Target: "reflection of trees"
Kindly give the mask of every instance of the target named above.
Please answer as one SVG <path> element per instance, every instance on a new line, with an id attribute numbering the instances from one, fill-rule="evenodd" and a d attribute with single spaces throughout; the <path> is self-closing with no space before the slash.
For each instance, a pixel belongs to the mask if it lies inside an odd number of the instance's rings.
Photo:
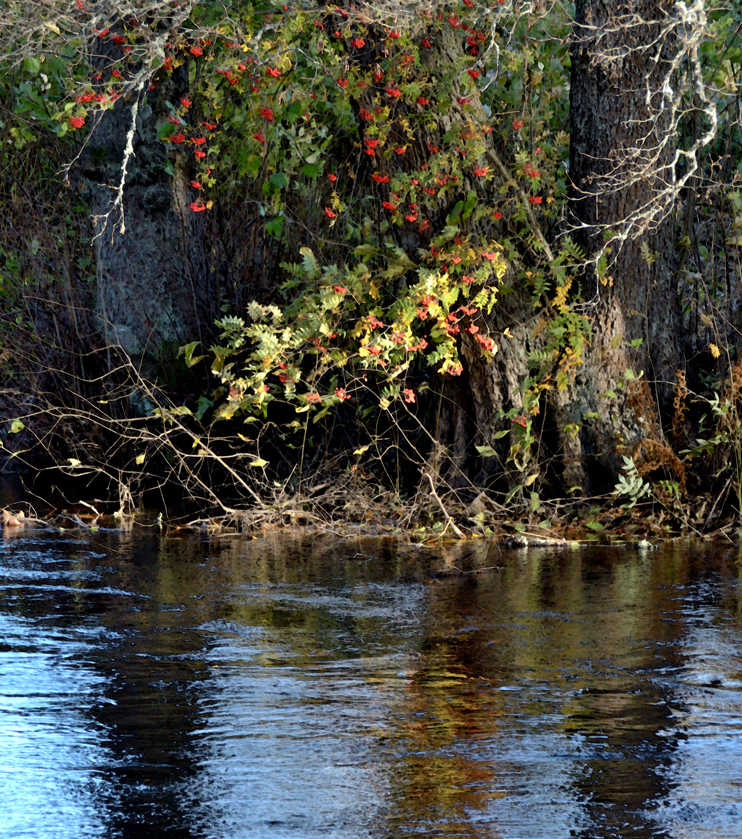
<path id="1" fill-rule="evenodd" d="M 456 552 L 443 552 L 443 566 L 447 573 L 456 568 L 470 575 L 460 579 L 449 578 L 437 581 L 430 586 L 429 611 L 425 622 L 419 655 L 419 667 L 410 680 L 397 712 L 400 722 L 396 756 L 391 765 L 391 804 L 389 833 L 393 836 L 424 835 L 427 830 L 440 830 L 440 835 L 483 836 L 482 827 L 472 815 L 486 811 L 495 781 L 494 770 L 476 749 L 475 742 L 496 736 L 498 720 L 486 688 L 491 674 L 485 633 L 476 630 L 467 632 L 481 580 L 468 573 L 486 565 L 486 549 L 479 548 L 460 561 Z M 484 586 L 498 578 L 490 577 Z M 498 835 L 490 829 L 486 835 Z"/>
<path id="2" fill-rule="evenodd" d="M 680 553 L 668 552 L 661 563 L 655 555 L 596 551 L 559 554 L 533 550 L 502 558 L 500 571 L 485 575 L 439 581 L 431 586 L 430 611 L 418 669 L 400 712 L 404 746 L 394 772 L 394 829 L 413 832 L 441 820 L 462 835 L 482 835 L 475 813 L 491 807 L 487 824 L 497 824 L 498 803 L 492 798 L 514 794 L 503 792 L 502 774 L 517 777 L 522 771 L 507 754 L 514 741 L 524 751 L 546 748 L 556 755 L 568 747 L 570 788 L 566 793 L 587 818 L 586 836 L 612 835 L 619 824 L 646 831 L 646 812 L 667 791 L 659 769 L 673 758 L 674 738 L 658 736 L 671 714 L 666 680 L 652 678 L 663 669 L 680 666 L 682 625 L 668 589 L 685 575 Z M 538 789 L 515 803 L 522 808 L 539 802 Z M 483 557 L 474 565 L 487 566 L 495 563 Z M 517 693 L 497 688 L 520 687 Z"/>
<path id="3" fill-rule="evenodd" d="M 193 772 L 186 743 L 199 722 L 187 687 L 203 676 L 203 665 L 197 660 L 202 641 L 180 609 L 195 589 L 184 568 L 179 566 L 179 557 L 160 552 L 160 539 L 128 540 L 119 536 L 69 536 L 47 541 L 31 533 L 29 545 L 22 538 L 17 545 L 19 568 L 32 573 L 34 585 L 27 586 L 21 574 L 16 593 L 6 608 L 28 621 L 33 633 L 54 635 L 55 659 L 49 665 L 98 675 L 93 681 L 80 677 L 80 683 L 96 685 L 80 697 L 80 715 L 85 718 L 85 732 L 97 733 L 106 764 L 79 767 L 97 780 L 88 790 L 109 836 L 195 836 L 178 798 L 178 783 Z M 49 771 L 60 770 L 59 784 L 66 789 L 70 780 L 64 766 L 56 768 L 54 754 L 49 755 Z M 61 711 L 57 719 L 63 731 L 65 719 Z M 67 835 L 68 825 L 60 824 L 60 835 Z"/>
<path id="4" fill-rule="evenodd" d="M 571 649 L 584 674 L 578 677 L 580 693 L 565 710 L 564 732 L 582 738 L 584 757 L 575 784 L 590 816 L 590 825 L 584 836 L 614 835 L 617 829 L 660 836 L 655 825 L 647 825 L 648 812 L 668 790 L 661 768 L 673 760 L 676 739 L 660 736 L 671 715 L 672 696 L 666 680 L 658 677 L 667 668 L 676 668 L 682 663 L 682 623 L 679 619 L 679 606 L 668 597 L 668 587 L 678 582 L 676 560 L 679 555 L 668 549 L 666 562 L 657 562 L 655 556 L 628 551 L 617 556 L 596 551 L 582 562 L 581 585 L 572 585 L 584 600 L 578 638 L 582 651 Z"/>
<path id="5" fill-rule="evenodd" d="M 106 806 L 109 815 L 108 836 L 141 837 L 144 833 L 186 839 L 202 835 L 189 810 L 188 798 L 182 793 L 198 771 L 192 748 L 193 735 L 202 722 L 195 698 L 198 683 L 208 675 L 202 653 L 204 638 L 199 629 L 199 602 L 192 595 L 203 590 L 208 582 L 204 565 L 190 560 L 194 545 L 155 538 L 123 538 L 112 543 L 116 585 L 141 597 L 112 596 L 104 605 L 99 620 L 114 640 L 102 646 L 94 664 L 107 676 L 109 703 L 103 703 L 95 710 L 96 722 L 106 730 L 108 744 L 114 758 L 106 774 L 111 797 Z M 117 562 L 115 556 L 120 553 L 123 561 Z"/>
<path id="6" fill-rule="evenodd" d="M 555 553 L 534 551 L 488 556 L 486 545 L 440 557 L 446 567 L 473 571 L 498 565 L 500 569 L 406 588 L 399 579 L 421 580 L 423 569 L 414 556 L 385 543 L 340 545 L 326 540 L 206 541 L 99 535 L 100 550 L 91 542 L 70 543 L 79 577 L 39 598 L 25 598 L 19 585 L 15 613 L 57 627 L 103 627 L 105 635 L 85 653 L 85 665 L 105 677 L 105 701 L 89 712 L 114 760 L 103 769 L 102 790 L 114 790 L 103 802 L 110 836 L 164 835 L 189 839 L 208 835 L 206 805 L 195 801 L 192 788 L 204 772 L 198 740 L 209 722 L 201 698 L 226 705 L 221 689 L 239 686 L 247 662 L 259 678 L 290 664 L 287 679 L 302 680 L 302 689 L 283 701 L 296 710 L 297 731 L 311 718 L 317 724 L 312 737 L 337 740 L 326 749 L 328 763 L 343 759 L 360 754 L 368 763 L 356 768 L 361 778 L 367 764 L 388 791 L 388 834 L 396 839 L 412 835 L 531 837 L 527 827 L 518 832 L 501 816 L 564 803 L 586 818 L 548 827 L 549 839 L 569 834 L 599 837 L 630 829 L 634 836 L 648 835 L 647 813 L 667 792 L 662 765 L 673 761 L 678 736 L 660 737 L 675 702 L 662 673 L 683 666 L 687 597 L 677 588 L 704 575 L 685 551 L 670 549 L 643 556 L 631 551 Z M 278 713 L 275 738 L 291 771 L 291 736 L 285 738 Z M 241 647 L 229 634 L 249 627 L 264 628 Z M 567 770 L 554 781 L 555 760 Z M 237 689 L 232 710 L 244 709 Z M 726 605 L 739 609 L 739 596 Z"/>
<path id="7" fill-rule="evenodd" d="M 470 677 L 461 666 L 453 672 L 446 670 L 447 651 L 437 644 L 423 655 L 424 664 L 411 680 L 403 704 L 399 746 L 403 749 L 392 769 L 390 834 L 396 837 L 413 834 L 438 826 L 442 835 L 482 836 L 481 827 L 471 819 L 471 814 L 486 810 L 494 782 L 493 771 L 470 745 L 480 738 L 495 736 L 496 718 L 483 713 L 481 684 L 469 684 Z"/>
<path id="8" fill-rule="evenodd" d="M 218 788 L 211 802 L 195 801 L 203 786 L 204 756 L 197 731 L 208 730 L 210 708 L 226 714 L 235 709 L 233 736 L 257 722 L 237 694 L 225 699 L 220 691 L 239 685 L 241 676 L 253 667 L 280 678 L 283 665 L 290 664 L 288 679 L 305 679 L 318 687 L 301 698 L 308 708 L 297 712 L 307 724 L 322 715 L 310 712 L 310 705 L 335 702 L 331 671 L 324 682 L 316 669 L 324 659 L 361 658 L 399 643 L 380 618 L 364 610 L 365 583 L 388 582 L 391 575 L 403 568 L 407 560 L 382 544 L 338 547 L 337 540 L 284 538 L 266 541 L 169 539 L 164 537 L 115 541 L 111 546 L 122 555 L 122 562 L 114 562 L 116 585 L 130 592 L 146 592 L 149 599 L 115 598 L 103 608 L 100 620 L 117 637 L 95 664 L 105 671 L 110 687 L 106 695 L 117 703 L 96 710 L 97 721 L 106 728 L 117 763 L 107 776 L 116 796 L 109 804 L 111 835 L 140 836 L 144 827 L 149 835 L 193 837 L 209 834 L 208 819 L 220 824 L 225 800 Z M 266 632 L 250 634 L 249 662 L 240 639 L 245 628 L 265 628 Z M 359 668 L 359 676 L 374 686 L 380 678 L 371 659 L 367 672 Z M 250 788 L 238 789 L 241 806 L 249 810 Z M 372 563 L 354 557 L 371 552 L 378 558 Z M 305 593 L 292 600 L 292 584 L 298 584 Z M 233 767 L 235 780 L 241 784 L 243 767 Z M 209 655 L 209 646 L 223 644 L 216 657 Z M 265 697 L 266 707 L 277 698 L 269 693 Z M 304 587 L 318 587 L 315 598 Z M 286 733 L 285 748 L 290 748 L 290 732 Z M 217 748 L 225 737 L 217 734 Z"/>

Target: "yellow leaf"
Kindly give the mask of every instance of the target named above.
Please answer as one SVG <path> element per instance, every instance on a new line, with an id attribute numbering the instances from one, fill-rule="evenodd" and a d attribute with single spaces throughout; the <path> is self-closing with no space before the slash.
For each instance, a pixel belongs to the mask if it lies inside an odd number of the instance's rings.
<path id="1" fill-rule="evenodd" d="M 713 343 L 709 343 L 709 347 L 713 357 L 718 359 L 721 353 L 721 352 L 717 345 Z"/>
<path id="2" fill-rule="evenodd" d="M 563 313 L 565 312 L 568 307 L 566 303 L 567 297 L 572 284 L 572 278 L 568 277 L 562 285 L 558 289 L 551 303 Z"/>
<path id="3" fill-rule="evenodd" d="M 144 463 L 145 459 L 145 454 L 141 454 L 136 457 L 135 461 L 137 465 L 141 465 Z"/>
<path id="4" fill-rule="evenodd" d="M 55 23 L 51 22 L 45 22 L 45 26 L 53 32 L 58 35 L 62 34 L 59 28 Z"/>
<path id="5" fill-rule="evenodd" d="M 372 281 L 369 286 L 369 293 L 371 297 L 375 300 L 379 299 L 379 289 L 377 285 Z"/>
<path id="6" fill-rule="evenodd" d="M 269 462 L 261 458 L 257 458 L 249 464 L 252 467 L 262 467 L 267 466 Z"/>
<path id="7" fill-rule="evenodd" d="M 532 331 L 531 336 L 532 338 L 536 338 L 545 329 L 548 324 L 545 318 L 541 318 L 536 323 Z M 507 337 L 512 337 L 511 335 Z"/>

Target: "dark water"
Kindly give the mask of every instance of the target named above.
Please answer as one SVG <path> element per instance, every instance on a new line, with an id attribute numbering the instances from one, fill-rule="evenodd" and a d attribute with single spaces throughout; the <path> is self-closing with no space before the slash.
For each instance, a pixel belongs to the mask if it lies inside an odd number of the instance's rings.
<path id="1" fill-rule="evenodd" d="M 274 541 L 168 539 L 155 531 L 148 534 L 25 535 L 0 541 L 0 838 L 118 837 L 501 837 L 511 839 L 578 837 L 742 837 L 742 553 L 689 544 L 650 551 L 611 549 L 500 551 L 489 545 L 423 554 L 408 546 L 283 537 Z M 449 566 L 499 569 L 461 578 L 431 579 L 431 571 Z"/>

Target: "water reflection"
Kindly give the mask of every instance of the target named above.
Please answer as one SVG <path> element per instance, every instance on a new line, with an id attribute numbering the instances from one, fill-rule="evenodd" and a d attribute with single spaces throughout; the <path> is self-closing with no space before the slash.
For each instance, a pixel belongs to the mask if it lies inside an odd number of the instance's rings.
<path id="1" fill-rule="evenodd" d="M 27 541 L 20 557 L 6 546 L 0 554 L 0 756 L 0 835 L 21 837 L 42 836 L 72 837 L 105 835 L 105 817 L 101 807 L 101 790 L 105 783 L 103 769 L 111 759 L 104 731 L 96 725 L 91 712 L 102 699 L 106 681 L 87 660 L 100 637 L 99 629 L 84 622 L 65 627 L 59 617 L 65 605 L 74 609 L 76 602 L 75 588 L 85 576 L 76 572 L 82 557 Z M 55 613 L 49 614 L 50 597 L 56 599 Z"/>
<path id="2" fill-rule="evenodd" d="M 664 677 L 673 680 L 678 701 L 663 736 L 678 741 L 676 760 L 664 768 L 663 775 L 672 792 L 661 802 L 655 814 L 657 820 L 667 824 L 673 837 L 680 839 L 712 839 L 738 836 L 742 822 L 742 764 L 739 759 L 742 740 L 742 638 L 740 634 L 742 606 L 742 585 L 738 580 L 734 585 L 717 573 L 713 566 L 705 570 L 704 577 L 686 591 L 679 606 L 686 629 L 682 640 L 683 668 L 676 673 L 668 672 Z"/>
<path id="3" fill-rule="evenodd" d="M 354 544 L 289 537 L 261 542 L 194 540 L 100 532 L 87 538 L 27 536 L 0 544 L 0 835 L 10 837 L 343 837 L 590 837 L 738 837 L 742 742 L 741 596 L 736 554 L 697 555 L 689 545 L 642 553 L 632 549 L 500 552 L 488 545 L 428 553 L 385 542 Z M 433 579 L 431 571 L 460 566 L 462 577 Z"/>

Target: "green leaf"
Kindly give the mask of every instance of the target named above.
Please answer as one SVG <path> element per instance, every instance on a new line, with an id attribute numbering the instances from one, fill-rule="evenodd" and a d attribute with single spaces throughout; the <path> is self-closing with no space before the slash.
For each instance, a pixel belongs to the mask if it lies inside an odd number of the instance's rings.
<path id="1" fill-rule="evenodd" d="M 191 368 L 205 357 L 202 355 L 194 357 L 193 352 L 200 342 L 198 341 L 193 341 L 186 345 L 181 347 L 178 354 L 179 358 L 182 354 L 185 358 L 185 362 L 187 367 Z"/>
<path id="2" fill-rule="evenodd" d="M 178 126 L 170 122 L 166 122 L 158 127 L 157 134 L 159 140 L 164 140 L 174 134 L 179 130 Z"/>
<path id="3" fill-rule="evenodd" d="M 451 212 L 447 217 L 445 222 L 449 225 L 454 225 L 460 218 L 465 206 L 464 201 L 458 201 Z"/>
<path id="4" fill-rule="evenodd" d="M 508 493 L 504 501 L 504 506 L 507 506 L 519 490 L 522 488 L 518 485 L 513 487 Z M 516 528 L 518 527 L 516 524 Z"/>
<path id="5" fill-rule="evenodd" d="M 15 434 L 20 432 L 24 430 L 25 426 L 23 422 L 18 419 L 12 421 L 10 428 L 10 433 Z"/>
<path id="6" fill-rule="evenodd" d="M 306 164 L 302 167 L 302 171 L 304 175 L 310 178 L 314 178 L 318 175 L 319 168 L 318 164 Z"/>
<path id="7" fill-rule="evenodd" d="M 464 210 L 462 214 L 462 220 L 466 220 L 470 217 L 473 210 L 477 202 L 477 195 L 472 191 L 470 191 L 467 196 L 467 200 L 464 206 Z"/>
<path id="8" fill-rule="evenodd" d="M 328 412 L 331 406 L 328 405 L 320 410 L 313 418 L 313 423 L 316 423 L 323 418 Z"/>
<path id="9" fill-rule="evenodd" d="M 314 255 L 311 249 L 307 247 L 300 248 L 300 253 L 303 258 L 303 267 L 305 272 L 309 278 L 313 278 L 319 274 L 319 268 L 316 257 Z"/>
<path id="10" fill-rule="evenodd" d="M 596 520 L 592 519 L 586 522 L 586 527 L 592 530 L 596 531 L 600 531 L 604 530 L 604 526 Z"/>
<path id="11" fill-rule="evenodd" d="M 530 493 L 530 504 L 531 512 L 535 513 L 540 509 L 541 505 L 539 496 L 537 492 L 534 491 Z"/>
<path id="12" fill-rule="evenodd" d="M 275 187 L 279 189 L 283 189 L 287 187 L 289 183 L 289 176 L 285 173 L 281 172 L 277 172 L 270 176 L 270 181 Z"/>
<path id="13" fill-rule="evenodd" d="M 304 107 L 300 100 L 296 100 L 288 107 L 285 113 L 285 117 L 291 125 L 302 116 Z"/>
<path id="14" fill-rule="evenodd" d="M 245 172 L 253 178 L 256 178 L 260 170 L 262 162 L 261 155 L 253 154 L 248 156 L 244 166 Z"/>
<path id="15" fill-rule="evenodd" d="M 28 72 L 34 75 L 38 75 L 41 69 L 41 65 L 40 60 L 33 56 L 27 56 L 23 62 L 24 69 Z"/>
<path id="16" fill-rule="evenodd" d="M 194 416 L 196 420 L 200 422 L 203 418 L 206 412 L 209 408 L 213 406 L 213 402 L 207 398 L 201 395 L 198 400 L 197 406 L 197 410 Z"/>
<path id="17" fill-rule="evenodd" d="M 476 449 L 481 457 L 489 458 L 497 456 L 497 452 L 489 445 L 483 446 L 475 446 Z M 503 433 L 508 433 L 507 431 Z"/>
<path id="18" fill-rule="evenodd" d="M 280 239 L 285 219 L 283 216 L 279 216 L 267 222 L 265 226 L 266 233 L 276 239 Z"/>

